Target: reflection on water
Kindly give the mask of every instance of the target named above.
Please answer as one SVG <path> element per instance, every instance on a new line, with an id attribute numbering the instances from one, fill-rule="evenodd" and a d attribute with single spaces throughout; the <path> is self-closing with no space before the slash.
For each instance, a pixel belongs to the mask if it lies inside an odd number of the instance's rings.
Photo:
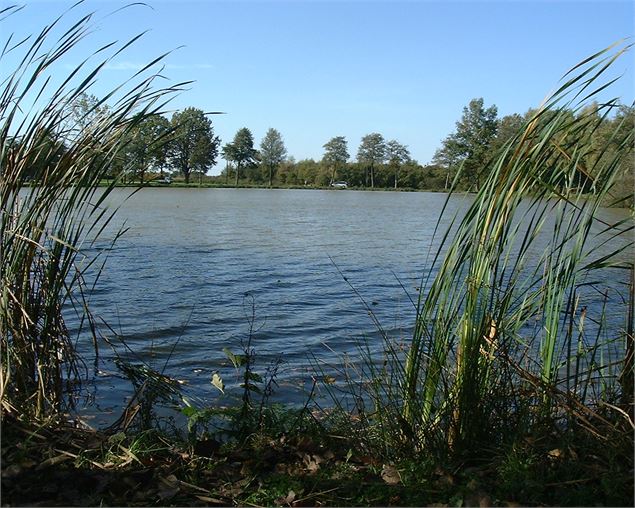
<path id="1" fill-rule="evenodd" d="M 350 287 L 358 291 L 392 338 L 406 340 L 410 335 L 419 285 L 435 251 L 434 230 L 446 197 L 442 194 L 424 193 L 234 189 L 160 189 L 144 189 L 125 202 L 101 245 L 123 224 L 129 229 L 109 253 L 106 268 L 90 297 L 91 309 L 111 327 L 101 330 L 107 336 L 121 335 L 131 351 L 119 350 L 121 355 L 131 360 L 138 358 L 186 383 L 186 392 L 209 402 L 217 395 L 209 381 L 212 373 L 219 369 L 228 385 L 240 382 L 221 350 L 225 347 L 235 351 L 248 334 L 252 312 L 250 294 L 254 302 L 254 343 L 258 365 L 263 369 L 280 355 L 285 362 L 278 379 L 287 400 L 304 401 L 300 388 L 310 377 L 310 358 L 336 363 L 336 354 L 355 353 L 357 340 L 364 338 L 379 351 L 383 346 L 366 308 Z M 130 390 L 128 382 L 120 380 L 106 348 L 102 348 L 100 383 L 94 383 L 101 408 L 122 405 L 121 393 Z M 450 203 L 448 218 L 465 206 L 471 198 L 457 195 Z M 130 191 L 117 190 L 111 199 L 119 204 Z M 79 342 L 87 356 L 92 354 L 87 340 Z M 605 211 L 618 217 L 624 211 Z"/>

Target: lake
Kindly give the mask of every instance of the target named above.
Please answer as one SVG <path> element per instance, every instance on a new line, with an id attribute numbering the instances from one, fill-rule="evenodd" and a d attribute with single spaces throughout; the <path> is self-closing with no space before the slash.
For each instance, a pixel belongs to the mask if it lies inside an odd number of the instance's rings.
<path id="1" fill-rule="evenodd" d="M 132 363 L 144 362 L 183 382 L 184 393 L 198 404 L 217 404 L 221 394 L 209 384 L 212 373 L 218 371 L 229 388 L 242 382 L 223 352 L 226 347 L 237 354 L 252 330 L 252 345 L 256 354 L 256 371 L 261 372 L 278 357 L 283 360 L 278 375 L 278 397 L 286 402 L 303 404 L 310 388 L 314 361 L 322 364 L 329 375 L 336 376 L 344 354 L 352 364 L 359 362 L 358 343 L 364 339 L 372 351 L 381 352 L 384 344 L 369 312 L 369 308 L 392 339 L 406 341 L 411 335 L 415 312 L 413 305 L 435 249 L 434 230 L 447 196 L 438 193 L 241 189 L 203 189 L 154 188 L 141 190 L 129 199 L 130 190 L 116 189 L 109 201 L 123 204 L 100 245 L 105 246 L 122 224 L 128 229 L 109 252 L 106 267 L 90 297 L 90 309 L 108 324 L 99 329 L 117 345 L 119 336 L 130 350 L 118 347 L 119 354 Z M 97 405 L 87 411 L 98 416 L 96 424 L 108 423 L 111 415 L 118 416 L 124 397 L 131 394 L 131 386 L 114 365 L 108 346 L 102 343 L 96 376 L 90 384 Z M 449 202 L 448 218 L 466 206 L 472 197 L 457 195 Z M 79 347 L 92 367 L 89 340 L 80 340 Z M 605 210 L 608 219 L 626 216 L 625 210 Z M 72 334 L 77 332 L 77 321 L 68 319 Z"/>

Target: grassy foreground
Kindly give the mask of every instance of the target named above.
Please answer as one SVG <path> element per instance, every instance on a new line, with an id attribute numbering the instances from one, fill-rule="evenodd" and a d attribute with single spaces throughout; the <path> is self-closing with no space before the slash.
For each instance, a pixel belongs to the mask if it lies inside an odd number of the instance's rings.
<path id="1" fill-rule="evenodd" d="M 203 439 L 192 442 L 167 435 L 156 430 L 111 433 L 82 429 L 57 422 L 42 426 L 18 421 L 6 414 L 3 421 L 2 474 L 2 505 L 87 506 L 99 505 L 126 506 L 519 506 L 543 505 L 566 506 L 630 506 L 633 492 L 632 455 L 626 440 L 620 446 L 607 447 L 584 436 L 563 436 L 554 431 L 526 439 L 512 447 L 499 449 L 481 460 L 440 462 L 418 454 L 387 461 L 359 448 L 356 440 L 337 434 L 337 428 L 312 424 L 281 434 L 269 428 L 243 443 L 234 441 L 222 444 L 212 439 Z"/>
<path id="2" fill-rule="evenodd" d="M 623 160 L 633 143 L 633 125 L 619 125 L 604 147 L 589 142 L 601 119 L 619 109 L 619 99 L 604 101 L 590 111 L 587 104 L 612 85 L 608 69 L 630 47 L 621 45 L 605 49 L 573 68 L 556 91 L 501 151 L 485 172 L 488 176 L 465 216 L 456 218 L 432 258 L 422 282 L 413 337 L 404 346 L 382 331 L 385 354 L 375 358 L 361 345 L 364 364 L 360 371 L 342 370 L 342 380 L 320 387 L 332 396 L 329 408 L 320 407 L 311 396 L 301 410 L 270 405 L 269 396 L 275 387 L 276 364 L 260 373 L 256 371 L 250 333 L 240 353 L 225 352 L 243 375 L 242 390 L 232 408 L 194 407 L 180 394 L 176 381 L 146 365 L 117 364 L 137 391 L 118 421 L 106 430 L 85 429 L 77 421 L 74 405 L 88 371 L 76 348 L 76 340 L 90 341 L 94 348 L 115 347 L 112 338 L 100 334 L 86 297 L 86 270 L 101 270 L 101 259 L 84 256 L 85 247 L 93 247 L 115 211 L 104 208 L 104 200 L 115 184 L 99 187 L 133 128 L 147 116 L 158 114 L 179 86 L 154 90 L 155 75 L 148 68 L 103 98 L 115 104 L 103 115 L 97 103 L 88 123 L 71 115 L 74 100 L 89 89 L 105 64 L 128 46 L 100 48 L 92 58 L 102 58 L 92 68 L 83 63 L 55 90 L 45 76 L 60 57 L 90 33 L 91 15 L 71 24 L 48 46 L 51 31 L 63 23 L 62 17 L 31 39 L 5 46 L 7 52 L 25 50 L 25 56 L 0 89 L 0 137 L 2 152 L 0 239 L 1 279 L 0 307 L 2 443 L 2 505 L 398 505 L 402 506 L 633 505 L 633 322 L 634 310 L 632 217 L 611 224 L 602 219 L 600 206 L 613 198 Z M 188 419 L 187 429 L 165 426 L 154 409 L 169 401 Z M 84 326 L 76 338 L 69 335 L 63 308 L 75 311 Z M 41 108 L 24 116 L 34 97 L 51 97 Z M 215 376 L 211 384 L 223 391 L 223 380 Z M 1 20 L 11 19 L 12 8 L 7 8 Z M 536 248 L 546 234 L 546 247 Z M 37 188 L 25 185 L 35 177 Z"/>

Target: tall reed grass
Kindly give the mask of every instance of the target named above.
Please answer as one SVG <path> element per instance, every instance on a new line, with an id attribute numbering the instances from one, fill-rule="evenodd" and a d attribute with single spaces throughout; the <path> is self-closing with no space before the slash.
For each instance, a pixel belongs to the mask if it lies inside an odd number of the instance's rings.
<path id="1" fill-rule="evenodd" d="M 98 48 L 74 68 L 68 70 L 66 57 L 87 42 L 98 27 L 94 21 L 95 13 L 81 14 L 79 3 L 39 32 L 22 38 L 14 34 L 8 35 L 0 54 L 0 66 L 3 70 L 0 92 L 0 147 L 1 153 L 0 194 L 2 201 L 0 224 L 0 264 L 1 268 L 0 327 L 2 358 L 0 389 L 3 408 L 38 417 L 61 410 L 72 401 L 70 395 L 83 377 L 82 362 L 77 353 L 76 344 L 66 327 L 64 309 L 74 309 L 97 348 L 97 338 L 84 295 L 84 276 L 98 258 L 88 258 L 82 251 L 95 243 L 116 211 L 105 206 L 115 181 L 100 189 L 100 184 L 130 138 L 127 134 L 148 116 L 158 114 L 174 94 L 182 89 L 185 83 L 156 89 L 157 65 L 166 55 L 159 57 L 89 106 L 79 118 L 73 111 L 77 101 L 92 91 L 105 67 L 136 41 L 138 36 L 122 44 L 114 42 Z M 0 11 L 0 22 L 5 28 L 19 17 L 19 7 L 9 7 Z"/>
<path id="2" fill-rule="evenodd" d="M 634 125 L 617 127 L 610 140 L 619 149 L 592 146 L 592 135 L 604 118 L 615 113 L 621 104 L 618 98 L 599 102 L 597 115 L 587 106 L 609 90 L 613 79 L 604 79 L 617 59 L 631 48 L 619 43 L 596 54 L 569 70 L 558 90 L 547 98 L 528 123 L 489 163 L 484 184 L 463 215 L 455 218 L 441 241 L 417 302 L 414 335 L 405 353 L 384 333 L 387 355 L 382 364 L 367 351 L 365 367 L 351 382 L 349 394 L 354 400 L 367 445 L 397 455 L 404 450 L 433 450 L 446 456 L 494 447 L 507 439 L 529 434 L 542 424 L 563 428 L 582 428 L 599 439 L 609 439 L 602 427 L 633 431 L 633 216 L 612 222 L 602 219 L 601 206 L 624 192 L 614 186 L 627 157 L 633 156 Z M 625 282 L 621 287 L 606 287 L 608 271 L 618 272 L 612 277 Z M 591 150 L 600 150 L 592 168 L 584 166 Z M 615 307 L 622 321 L 615 322 Z"/>

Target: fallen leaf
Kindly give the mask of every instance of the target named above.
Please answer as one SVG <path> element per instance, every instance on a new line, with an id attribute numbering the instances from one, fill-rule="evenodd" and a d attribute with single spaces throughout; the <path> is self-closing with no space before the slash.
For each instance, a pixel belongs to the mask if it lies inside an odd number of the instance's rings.
<path id="1" fill-rule="evenodd" d="M 287 496 L 279 498 L 276 500 L 276 504 L 281 505 L 291 505 L 296 498 L 296 493 L 292 490 L 291 489 L 287 495 Z"/>
<path id="2" fill-rule="evenodd" d="M 360 463 L 366 465 L 378 466 L 380 464 L 379 460 L 371 456 L 367 455 L 364 455 L 357 457 L 353 460 Z"/>
<path id="3" fill-rule="evenodd" d="M 401 482 L 400 474 L 396 467 L 392 465 L 384 465 L 381 473 L 381 477 L 386 483 L 391 485 L 395 485 Z"/>
<path id="4" fill-rule="evenodd" d="M 297 448 L 302 451 L 307 452 L 315 452 L 318 448 L 314 441 L 308 436 L 304 436 L 300 438 L 297 444 Z"/>
<path id="5" fill-rule="evenodd" d="M 31 468 L 37 465 L 37 462 L 33 461 L 35 460 L 28 459 L 26 459 L 22 461 L 19 464 L 22 468 L 27 469 Z"/>
<path id="6" fill-rule="evenodd" d="M 213 372 L 211 379 L 211 384 L 218 389 L 222 393 L 224 393 L 224 388 L 225 388 L 223 380 L 217 372 Z"/>
<path id="7" fill-rule="evenodd" d="M 308 471 L 313 472 L 317 472 L 320 468 L 320 464 L 325 460 L 317 455 L 313 455 L 305 454 L 303 457 L 303 461 Z"/>

